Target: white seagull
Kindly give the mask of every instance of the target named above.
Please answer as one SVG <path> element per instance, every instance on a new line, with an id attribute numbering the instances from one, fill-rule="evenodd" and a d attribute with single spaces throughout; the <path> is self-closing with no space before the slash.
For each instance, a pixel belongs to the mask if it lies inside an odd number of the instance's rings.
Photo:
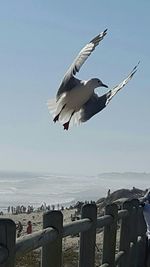
<path id="1" fill-rule="evenodd" d="M 120 89 L 124 87 L 133 76 L 137 69 L 136 65 L 133 70 L 125 80 L 102 96 L 98 96 L 94 91 L 96 87 L 104 87 L 108 88 L 108 86 L 104 84 L 101 80 L 97 78 L 93 78 L 87 81 L 75 78 L 76 73 L 78 72 L 83 64 L 91 53 L 104 37 L 107 33 L 107 29 L 102 32 L 89 42 L 80 52 L 72 64 L 69 68 L 64 77 L 59 88 L 55 99 L 50 99 L 48 102 L 48 108 L 51 113 L 53 113 L 53 120 L 54 122 L 58 121 L 63 124 L 64 130 L 68 130 L 70 124 L 79 124 L 88 120 L 97 113 L 101 111 L 109 102 L 112 98 Z"/>

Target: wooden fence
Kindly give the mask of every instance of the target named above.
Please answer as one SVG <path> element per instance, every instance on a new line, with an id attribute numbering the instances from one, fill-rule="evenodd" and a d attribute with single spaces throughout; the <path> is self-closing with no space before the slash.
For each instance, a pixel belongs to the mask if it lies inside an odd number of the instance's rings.
<path id="1" fill-rule="evenodd" d="M 124 202 L 120 211 L 116 204 L 107 205 L 105 211 L 105 215 L 97 218 L 97 208 L 95 204 L 85 204 L 82 208 L 81 220 L 76 221 L 63 225 L 63 216 L 61 211 L 52 211 L 48 212 L 43 215 L 43 230 L 34 233 L 23 237 L 16 240 L 16 225 L 11 219 L 0 219 L 0 267 L 15 267 L 15 259 L 16 255 L 22 255 L 37 248 L 42 247 L 41 264 L 42 267 L 62 267 L 62 239 L 70 235 L 80 233 L 79 254 L 79 260 L 78 267 L 95 267 L 95 261 L 96 229 L 104 227 L 103 248 L 102 260 L 101 267 L 112 267 L 116 266 L 123 267 L 145 267 L 146 230 L 146 226 L 143 217 L 143 212 L 138 200 L 134 198 L 134 200 Z M 119 250 L 116 254 L 116 237 L 118 225 L 118 220 L 121 225 L 119 243 Z"/>

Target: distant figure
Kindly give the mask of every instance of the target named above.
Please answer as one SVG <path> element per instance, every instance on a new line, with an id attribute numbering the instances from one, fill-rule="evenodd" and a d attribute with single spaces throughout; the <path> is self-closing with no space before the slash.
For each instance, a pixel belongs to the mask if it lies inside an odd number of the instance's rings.
<path id="1" fill-rule="evenodd" d="M 14 208 L 15 207 L 11 206 L 11 211 L 12 215 L 14 212 Z"/>
<path id="2" fill-rule="evenodd" d="M 107 197 L 110 197 L 110 188 L 107 193 Z"/>
<path id="3" fill-rule="evenodd" d="M 7 211 L 8 209 L 8 213 L 10 213 L 10 207 L 9 205 Z"/>
<path id="4" fill-rule="evenodd" d="M 32 232 L 32 225 L 31 221 L 28 221 L 27 226 L 27 234 L 31 234 Z"/>
<path id="5" fill-rule="evenodd" d="M 17 238 L 21 236 L 21 233 L 23 229 L 23 228 L 22 224 L 19 220 L 18 223 L 16 227 L 16 230 L 18 230 L 17 233 Z"/>
<path id="6" fill-rule="evenodd" d="M 55 205 L 53 203 L 52 208 L 52 210 L 55 210 Z"/>
<path id="7" fill-rule="evenodd" d="M 107 193 L 106 202 L 106 203 L 108 206 L 111 202 L 110 193 L 110 188 Z"/>

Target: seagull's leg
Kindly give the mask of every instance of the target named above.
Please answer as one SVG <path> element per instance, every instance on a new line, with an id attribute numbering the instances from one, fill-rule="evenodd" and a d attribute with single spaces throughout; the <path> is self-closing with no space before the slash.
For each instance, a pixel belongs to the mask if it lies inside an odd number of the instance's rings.
<path id="1" fill-rule="evenodd" d="M 73 115 L 74 115 L 75 111 L 73 111 L 70 117 L 69 121 L 63 124 L 64 128 L 64 130 L 68 130 L 69 128 L 69 124 Z"/>
<path id="2" fill-rule="evenodd" d="M 60 112 L 58 115 L 57 114 L 53 120 L 53 122 L 55 122 L 59 120 L 59 118 Z"/>
<path id="3" fill-rule="evenodd" d="M 59 120 L 60 113 L 61 113 L 64 108 L 65 108 L 66 104 L 62 107 L 62 108 L 58 115 L 55 116 L 53 120 L 53 122 L 55 122 Z"/>

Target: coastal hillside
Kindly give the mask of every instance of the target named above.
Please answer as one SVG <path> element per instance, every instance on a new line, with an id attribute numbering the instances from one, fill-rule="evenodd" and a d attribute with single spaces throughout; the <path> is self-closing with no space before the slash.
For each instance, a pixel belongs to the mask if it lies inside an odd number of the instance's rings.
<path id="1" fill-rule="evenodd" d="M 147 189 L 143 190 L 134 187 L 131 189 L 120 189 L 115 191 L 111 193 L 109 189 L 107 195 L 108 196 L 98 199 L 96 203 L 100 214 L 103 214 L 105 206 L 108 204 L 113 203 L 122 204 L 125 200 L 138 199 L 142 198 L 146 193 Z"/>

